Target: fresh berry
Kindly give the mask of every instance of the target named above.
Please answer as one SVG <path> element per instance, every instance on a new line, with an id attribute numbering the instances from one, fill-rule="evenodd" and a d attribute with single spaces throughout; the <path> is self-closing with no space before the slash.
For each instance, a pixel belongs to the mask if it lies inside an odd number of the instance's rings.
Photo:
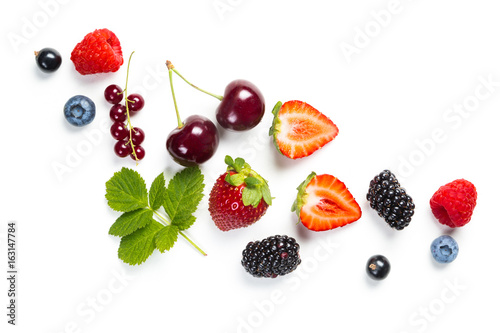
<path id="1" fill-rule="evenodd" d="M 82 75 L 91 74 L 112 72 L 116 72 L 124 62 L 120 42 L 114 33 L 107 29 L 98 29 L 86 35 L 82 41 L 76 45 L 71 54 L 71 59 L 75 65 L 75 69 Z"/>
<path id="2" fill-rule="evenodd" d="M 135 157 L 133 153 L 130 155 L 132 159 L 137 161 L 142 160 L 145 156 L 145 151 L 143 147 L 139 145 L 138 145 L 134 147 Z"/>
<path id="3" fill-rule="evenodd" d="M 246 271 L 255 277 L 275 278 L 278 276 L 282 276 L 294 271 L 301 262 L 299 251 L 300 247 L 294 238 L 283 235 L 284 236 L 277 235 L 268 237 L 260 241 L 249 242 L 242 253 L 242 264 Z"/>
<path id="4" fill-rule="evenodd" d="M 450 227 L 461 227 L 468 223 L 471 219 L 473 211 L 476 205 L 477 195 L 475 186 L 470 182 L 464 179 L 459 179 L 440 187 L 434 194 L 430 200 L 430 206 L 434 215 L 439 222 Z"/>
<path id="5" fill-rule="evenodd" d="M 244 131 L 255 127 L 262 120 L 265 110 L 265 103 L 263 95 L 257 87 L 249 81 L 243 80 L 236 80 L 229 83 L 226 87 L 223 98 L 216 110 L 216 117 L 217 121 L 223 128 L 236 131 Z"/>
<path id="6" fill-rule="evenodd" d="M 390 170 L 384 170 L 372 180 L 370 182 L 369 189 L 367 195 L 367 199 L 370 203 L 371 208 L 375 209 L 380 217 L 383 217 L 390 227 L 397 230 L 401 230 L 408 226 L 414 213 L 415 204 L 413 202 L 411 196 L 406 193 L 405 189 L 401 187 L 395 175 Z"/>
<path id="7" fill-rule="evenodd" d="M 310 155 L 334 139 L 338 133 L 338 128 L 329 118 L 308 104 L 304 102 L 294 100 L 284 103 L 278 102 L 273 109 L 274 119 L 268 135 L 272 136 L 276 147 L 282 154 L 292 159 L 302 158 Z"/>
<path id="8" fill-rule="evenodd" d="M 317 175 L 313 172 L 297 188 L 298 192 L 297 197 L 292 207 L 292 211 L 296 213 L 303 225 L 309 229 L 315 231 L 323 231 L 341 227 L 356 221 L 361 217 L 362 213 L 358 204 L 343 182 L 329 174 Z"/>
<path id="9" fill-rule="evenodd" d="M 442 263 L 449 263 L 455 260 L 458 254 L 459 250 L 458 244 L 452 237 L 447 235 L 443 235 L 435 239 L 432 243 L 430 248 L 433 257 L 437 262 Z"/>
<path id="10" fill-rule="evenodd" d="M 62 62 L 62 58 L 59 52 L 52 48 L 44 48 L 39 51 L 35 51 L 35 57 L 37 65 L 42 72 L 49 73 L 56 71 L 60 66 Z"/>
<path id="11" fill-rule="evenodd" d="M 174 161 L 184 166 L 193 166 L 204 163 L 214 155 L 219 145 L 219 136 L 217 128 L 213 122 L 204 116 L 198 115 L 191 115 L 182 122 L 176 102 L 172 79 L 172 72 L 175 67 L 167 60 L 167 66 L 169 73 L 169 78 L 172 96 L 177 118 L 177 127 L 170 132 L 167 138 L 166 144 L 166 148 Z"/>
<path id="12" fill-rule="evenodd" d="M 126 138 L 129 134 L 129 132 L 125 124 L 126 123 L 118 122 L 114 122 L 111 127 L 110 130 L 111 136 L 116 140 L 122 140 Z"/>
<path id="13" fill-rule="evenodd" d="M 390 271 L 390 264 L 388 260 L 385 256 L 381 255 L 375 255 L 370 257 L 367 263 L 366 268 L 369 277 L 375 280 L 382 280 L 386 278 Z"/>
<path id="14" fill-rule="evenodd" d="M 265 213 L 272 200 L 267 181 L 257 173 L 241 158 L 236 158 L 234 161 L 230 156 L 226 156 L 225 161 L 228 166 L 227 171 L 217 179 L 210 193 L 209 200 L 209 211 L 216 226 L 223 231 L 246 227 L 258 221 Z"/>
<path id="15" fill-rule="evenodd" d="M 96 110 L 95 105 L 93 101 L 87 97 L 82 95 L 77 95 L 72 97 L 68 100 L 64 106 L 64 115 L 67 121 L 72 125 L 79 127 L 84 126 L 92 122 L 95 117 Z"/>
<path id="16" fill-rule="evenodd" d="M 118 85 L 114 84 L 112 84 L 107 87 L 104 92 L 104 96 L 106 100 L 107 101 L 112 104 L 117 104 L 121 102 L 123 98 L 123 90 Z"/>
<path id="17" fill-rule="evenodd" d="M 126 140 L 120 140 L 116 142 L 114 147 L 114 151 L 117 156 L 122 158 L 126 157 L 130 155 L 132 151 L 128 141 Z"/>
<path id="18" fill-rule="evenodd" d="M 110 118 L 115 122 L 125 122 L 127 119 L 127 114 L 125 106 L 121 104 L 114 104 L 110 109 Z"/>
<path id="19" fill-rule="evenodd" d="M 248 130 L 256 126 L 262 120 L 265 110 L 265 104 L 263 95 L 257 87 L 249 81 L 243 80 L 234 80 L 227 85 L 223 96 L 210 93 L 200 88 L 186 80 L 174 67 L 170 61 L 167 61 L 167 67 L 179 76 L 187 83 L 196 89 L 218 99 L 221 102 L 216 110 L 216 118 L 219 125 L 225 129 L 237 131 L 243 131 Z"/>
<path id="20" fill-rule="evenodd" d="M 127 102 L 129 110 L 130 111 L 133 113 L 139 112 L 144 106 L 145 102 L 143 97 L 141 95 L 137 94 L 132 94 L 127 97 L 128 102 Z"/>
<path id="21" fill-rule="evenodd" d="M 145 138 L 145 134 L 143 130 L 142 129 L 137 127 L 133 127 L 131 132 L 132 138 L 131 137 L 133 145 L 139 145 L 143 142 Z"/>

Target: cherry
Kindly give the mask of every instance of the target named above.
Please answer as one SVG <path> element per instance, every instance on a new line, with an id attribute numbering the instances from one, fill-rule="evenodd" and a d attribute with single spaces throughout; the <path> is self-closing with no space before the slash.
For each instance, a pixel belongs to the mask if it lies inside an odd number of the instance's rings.
<path id="1" fill-rule="evenodd" d="M 142 160 L 145 156 L 145 151 L 143 147 L 139 145 L 138 145 L 134 147 L 135 155 L 135 156 L 132 154 L 130 154 L 131 158 L 136 161 Z"/>
<path id="2" fill-rule="evenodd" d="M 228 84 L 225 89 L 224 96 L 216 110 L 216 118 L 218 122 L 223 128 L 238 131 L 242 131 L 250 129 L 256 126 L 261 120 L 264 114 L 265 106 L 264 97 L 258 88 L 250 82 L 245 80 L 235 80 Z"/>
<path id="3" fill-rule="evenodd" d="M 127 120 L 127 116 L 126 107 L 122 104 L 116 104 L 111 107 L 110 112 L 110 119 L 116 122 L 124 122 Z"/>
<path id="4" fill-rule="evenodd" d="M 219 138 L 216 126 L 213 122 L 204 116 L 196 115 L 192 115 L 185 119 L 182 128 L 175 128 L 168 136 L 166 144 L 166 148 L 174 160 L 181 165 L 186 166 L 194 166 L 205 162 L 212 157 L 217 149 L 219 142 Z"/>
<path id="5" fill-rule="evenodd" d="M 107 87 L 104 92 L 104 96 L 106 100 L 107 101 L 112 104 L 117 104 L 121 102 L 123 98 L 123 90 L 117 85 L 116 84 L 112 84 Z"/>
<path id="6" fill-rule="evenodd" d="M 167 150 L 174 160 L 176 162 L 184 166 L 194 166 L 205 162 L 214 155 L 218 147 L 219 141 L 219 137 L 217 129 L 214 123 L 206 117 L 199 115 L 194 115 L 190 116 L 182 123 L 176 102 L 172 79 L 172 69 L 174 68 L 170 61 L 166 61 L 169 72 L 169 78 L 173 100 L 176 112 L 178 125 L 175 129 L 171 131 L 167 138 L 166 145 Z"/>
<path id="7" fill-rule="evenodd" d="M 145 135 L 144 131 L 140 128 L 136 127 L 133 127 L 131 133 L 132 137 L 131 138 L 133 144 L 135 145 L 139 145 L 144 141 Z"/>
<path id="8" fill-rule="evenodd" d="M 243 80 L 236 80 L 229 83 L 226 87 L 224 96 L 213 94 L 197 87 L 185 79 L 176 69 L 172 68 L 173 71 L 187 83 L 198 90 L 219 99 L 221 102 L 216 110 L 216 118 L 221 127 L 229 130 L 240 131 L 248 130 L 256 126 L 262 120 L 265 110 L 265 103 L 263 95 L 257 87 L 249 81 Z"/>
<path id="9" fill-rule="evenodd" d="M 145 103 L 144 99 L 141 95 L 137 94 L 132 94 L 127 97 L 127 102 L 129 110 L 130 111 L 134 112 L 132 113 L 138 112 L 143 108 Z"/>
<path id="10" fill-rule="evenodd" d="M 120 140 L 116 142 L 114 146 L 114 151 L 117 156 L 123 158 L 131 154 L 132 151 L 130 146 L 128 140 Z"/>
<path id="11" fill-rule="evenodd" d="M 117 140 L 122 140 L 126 138 L 129 134 L 129 132 L 127 129 L 126 125 L 122 122 L 114 122 L 111 127 L 110 130 L 110 132 L 113 138 Z"/>

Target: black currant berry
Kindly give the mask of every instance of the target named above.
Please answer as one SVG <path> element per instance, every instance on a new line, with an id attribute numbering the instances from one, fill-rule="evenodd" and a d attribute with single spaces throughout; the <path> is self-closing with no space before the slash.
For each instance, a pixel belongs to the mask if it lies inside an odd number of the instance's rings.
<path id="1" fill-rule="evenodd" d="M 52 48 L 44 48 L 39 51 L 35 52 L 36 63 L 41 70 L 46 73 L 50 73 L 56 71 L 60 66 L 62 62 L 62 58 L 59 52 Z"/>
<path id="2" fill-rule="evenodd" d="M 390 264 L 388 260 L 385 256 L 381 255 L 375 255 L 370 257 L 367 263 L 366 270 L 369 276 L 370 277 L 375 280 L 381 280 L 386 278 L 390 271 Z"/>

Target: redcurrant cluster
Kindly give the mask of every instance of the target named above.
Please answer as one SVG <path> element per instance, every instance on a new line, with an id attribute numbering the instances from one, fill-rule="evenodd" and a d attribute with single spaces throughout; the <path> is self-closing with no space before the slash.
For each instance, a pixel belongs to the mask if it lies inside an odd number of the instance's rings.
<path id="1" fill-rule="evenodd" d="M 145 136 L 144 132 L 141 128 L 132 126 L 130 118 L 143 109 L 145 102 L 143 97 L 138 94 L 132 94 L 127 96 L 128 70 L 127 68 L 127 81 L 124 91 L 116 84 L 109 85 L 104 92 L 105 100 L 114 105 L 110 108 L 110 117 L 113 122 L 110 129 L 111 135 L 116 141 L 114 149 L 116 155 L 123 158 L 129 156 L 136 161 L 142 160 L 145 155 L 145 150 L 141 145 L 144 140 Z M 125 104 L 121 103 L 125 99 Z"/>

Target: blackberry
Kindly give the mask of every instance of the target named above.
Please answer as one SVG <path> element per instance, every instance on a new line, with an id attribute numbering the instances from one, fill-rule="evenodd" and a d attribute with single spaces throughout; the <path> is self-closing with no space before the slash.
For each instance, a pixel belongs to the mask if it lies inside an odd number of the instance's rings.
<path id="1" fill-rule="evenodd" d="M 390 227 L 397 230 L 401 230 L 408 226 L 414 213 L 415 206 L 412 199 L 400 185 L 394 174 L 388 170 L 384 170 L 372 180 L 370 181 L 369 190 L 367 194 L 367 200 L 370 202 L 370 206 L 377 211 L 379 216 L 383 217 Z"/>
<path id="2" fill-rule="evenodd" d="M 294 238 L 283 235 L 284 236 L 277 235 L 268 237 L 260 241 L 249 242 L 242 253 L 243 258 L 241 262 L 246 271 L 255 277 L 266 277 L 275 278 L 279 276 L 285 275 L 293 271 L 301 262 L 299 251 L 300 247 Z"/>

